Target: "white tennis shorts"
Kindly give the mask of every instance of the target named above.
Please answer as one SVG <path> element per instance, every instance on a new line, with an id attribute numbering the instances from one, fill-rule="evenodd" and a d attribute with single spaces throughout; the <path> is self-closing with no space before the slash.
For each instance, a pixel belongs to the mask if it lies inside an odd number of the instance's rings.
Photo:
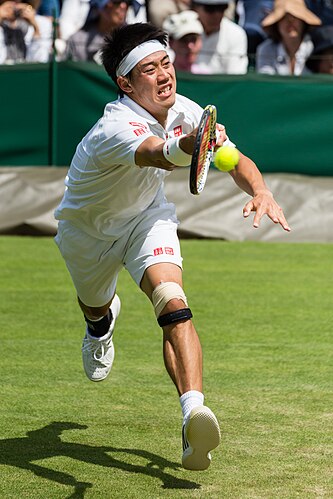
<path id="1" fill-rule="evenodd" d="M 80 300 L 87 306 L 98 307 L 105 305 L 112 297 L 115 292 L 119 273 L 123 267 L 127 269 L 133 279 L 139 286 L 145 271 L 151 265 L 164 262 L 176 264 L 182 269 L 182 260 L 177 230 L 178 221 L 176 217 L 174 205 L 170 203 L 159 206 L 154 206 L 147 209 L 138 216 L 134 225 L 131 222 L 131 230 L 115 241 L 107 241 L 95 238 L 78 228 L 68 221 L 60 221 L 55 241 L 65 261 Z"/>

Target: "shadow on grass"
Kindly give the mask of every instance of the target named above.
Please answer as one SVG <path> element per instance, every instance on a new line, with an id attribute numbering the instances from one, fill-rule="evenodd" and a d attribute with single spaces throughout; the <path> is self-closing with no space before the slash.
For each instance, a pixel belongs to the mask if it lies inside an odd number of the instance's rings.
<path id="1" fill-rule="evenodd" d="M 161 481 L 164 489 L 198 489 L 201 485 L 188 480 L 180 479 L 165 471 L 170 470 L 176 471 L 180 469 L 179 463 L 169 461 L 153 453 L 138 449 L 93 446 L 62 441 L 60 437 L 63 431 L 77 429 L 85 430 L 88 426 L 70 422 L 53 422 L 41 429 L 27 432 L 27 437 L 0 440 L 0 463 L 31 471 L 37 476 L 65 485 L 73 487 L 74 491 L 67 499 L 83 499 L 87 489 L 93 487 L 93 483 L 77 481 L 74 476 L 64 472 L 56 471 L 34 463 L 36 461 L 49 458 L 62 456 L 91 464 L 118 469 L 131 473 L 148 475 Z M 135 465 L 113 456 L 118 453 L 132 455 L 143 458 L 147 461 L 147 465 Z"/>

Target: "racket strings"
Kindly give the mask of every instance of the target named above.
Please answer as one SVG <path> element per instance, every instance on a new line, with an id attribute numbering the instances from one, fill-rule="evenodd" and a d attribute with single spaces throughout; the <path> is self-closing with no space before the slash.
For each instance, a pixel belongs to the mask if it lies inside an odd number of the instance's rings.
<path id="1" fill-rule="evenodd" d="M 196 143 L 192 157 L 190 177 L 190 190 L 192 194 L 199 194 L 203 189 L 205 185 L 209 168 L 213 157 L 214 149 L 216 142 L 216 110 L 215 106 L 209 105 L 205 109 L 200 122 L 196 139 Z"/>
<path id="2" fill-rule="evenodd" d="M 211 139 L 211 125 L 210 121 L 211 121 L 210 117 L 208 116 L 203 130 L 201 143 L 200 150 L 198 157 L 198 162 L 197 177 L 199 181 L 201 177 L 205 174 L 205 166 L 211 161 L 209 153 L 213 151 L 214 147 L 213 141 Z"/>

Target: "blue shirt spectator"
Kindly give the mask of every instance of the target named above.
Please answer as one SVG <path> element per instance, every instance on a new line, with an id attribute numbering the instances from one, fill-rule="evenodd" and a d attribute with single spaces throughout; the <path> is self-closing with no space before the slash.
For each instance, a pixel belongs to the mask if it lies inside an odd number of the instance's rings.
<path id="1" fill-rule="evenodd" d="M 239 0 L 237 3 L 236 12 L 238 16 L 238 24 L 243 27 L 246 32 L 248 40 L 248 49 L 249 61 L 250 67 L 254 65 L 256 50 L 258 45 L 265 40 L 267 35 L 261 25 L 262 20 L 273 10 L 274 0 Z"/>
<path id="2" fill-rule="evenodd" d="M 333 25 L 333 0 L 306 0 L 306 4 L 308 8 L 318 16 L 321 20 L 323 25 Z"/>
<path id="3" fill-rule="evenodd" d="M 60 13 L 60 5 L 59 0 L 41 0 L 40 6 L 39 6 L 38 10 L 38 14 L 41 15 L 58 18 Z"/>

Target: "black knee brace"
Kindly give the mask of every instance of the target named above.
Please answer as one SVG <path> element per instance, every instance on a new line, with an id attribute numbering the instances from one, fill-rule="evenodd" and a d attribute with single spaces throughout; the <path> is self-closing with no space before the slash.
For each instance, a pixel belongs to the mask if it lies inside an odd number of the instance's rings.
<path id="1" fill-rule="evenodd" d="M 166 326 L 175 323 L 175 322 L 184 321 L 191 319 L 193 316 L 191 311 L 190 308 L 183 308 L 185 309 L 180 309 L 176 311 L 165 314 L 159 317 L 157 320 L 160 327 Z"/>

